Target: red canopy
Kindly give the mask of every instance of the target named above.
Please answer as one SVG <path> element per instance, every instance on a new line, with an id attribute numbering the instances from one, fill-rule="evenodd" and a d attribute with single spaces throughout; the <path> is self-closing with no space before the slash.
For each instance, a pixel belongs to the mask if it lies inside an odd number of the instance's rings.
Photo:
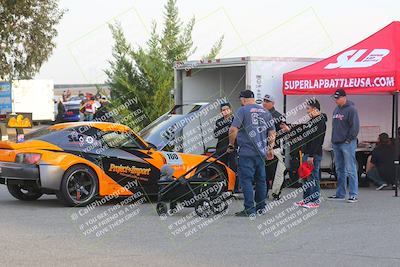
<path id="1" fill-rule="evenodd" d="M 400 70 L 400 22 L 395 21 L 364 40 L 345 50 L 333 56 L 303 68 L 287 73 L 283 75 L 283 94 L 288 95 L 319 94 L 333 94 L 337 88 L 344 88 L 348 94 L 372 94 L 391 93 L 395 91 L 399 88 Z"/>

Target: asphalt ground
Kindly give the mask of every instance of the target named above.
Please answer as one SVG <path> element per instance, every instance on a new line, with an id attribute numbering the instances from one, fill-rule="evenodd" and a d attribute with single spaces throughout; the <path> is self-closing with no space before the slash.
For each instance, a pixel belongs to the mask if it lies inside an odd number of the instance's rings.
<path id="1" fill-rule="evenodd" d="M 293 202 L 300 199 L 300 194 L 294 189 L 286 189 L 283 193 L 285 201 L 270 204 L 270 209 L 266 215 L 260 215 L 253 219 L 235 217 L 234 213 L 242 209 L 243 200 L 239 199 L 233 200 L 227 213 L 203 219 L 193 214 L 193 209 L 186 208 L 172 215 L 161 218 L 156 214 L 155 204 L 133 199 L 110 200 L 106 204 L 89 208 L 70 208 L 62 206 L 54 196 L 44 196 L 37 201 L 25 202 L 13 199 L 9 194 L 5 186 L 0 186 L 0 266 L 107 266 L 111 264 L 130 266 L 338 266 L 400 266 L 400 198 L 393 197 L 394 192 L 390 190 L 376 192 L 373 188 L 360 189 L 360 202 L 353 204 L 342 202 L 323 201 L 319 209 L 308 210 L 292 206 Z M 323 190 L 322 194 L 324 198 L 332 194 L 334 190 Z M 120 201 L 125 201 L 124 205 L 119 205 Z"/>

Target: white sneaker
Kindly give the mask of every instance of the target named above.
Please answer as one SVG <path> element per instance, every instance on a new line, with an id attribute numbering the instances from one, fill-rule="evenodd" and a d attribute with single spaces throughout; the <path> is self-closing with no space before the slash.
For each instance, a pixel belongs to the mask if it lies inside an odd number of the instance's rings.
<path id="1" fill-rule="evenodd" d="M 385 183 L 381 185 L 376 188 L 377 192 L 378 191 L 386 187 L 388 185 Z"/>

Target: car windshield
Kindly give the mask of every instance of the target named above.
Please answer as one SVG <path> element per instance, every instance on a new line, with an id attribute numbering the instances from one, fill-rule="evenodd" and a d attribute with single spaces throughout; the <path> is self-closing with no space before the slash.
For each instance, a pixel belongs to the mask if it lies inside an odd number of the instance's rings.
<path id="1" fill-rule="evenodd" d="M 133 132 L 102 131 L 94 127 L 75 127 L 60 129 L 55 129 L 50 126 L 32 132 L 25 135 L 25 140 L 31 140 L 33 139 L 45 141 L 59 146 L 62 148 L 67 149 L 82 148 L 86 146 L 97 147 L 116 148 L 139 149 L 144 149 L 148 146 L 140 140 Z"/>
<path id="2" fill-rule="evenodd" d="M 82 100 L 82 98 L 78 96 L 73 96 L 69 98 L 68 101 L 73 101 Z"/>
<path id="3" fill-rule="evenodd" d="M 130 132 L 107 132 L 103 134 L 101 138 L 102 140 L 108 147 L 113 148 L 128 148 L 139 149 L 143 148 L 140 144 L 135 136 Z"/>
<path id="4" fill-rule="evenodd" d="M 64 106 L 66 110 L 72 110 L 76 109 L 79 110 L 80 108 L 80 104 L 65 104 Z"/>
<path id="5" fill-rule="evenodd" d="M 175 145 L 177 137 L 182 135 L 184 128 L 194 120 L 191 116 L 203 108 L 208 104 L 206 103 L 200 103 L 198 104 L 176 105 L 172 110 L 163 115 L 140 131 L 139 134 L 143 139 L 153 147 L 157 148 L 159 150 L 171 151 L 174 150 Z"/>

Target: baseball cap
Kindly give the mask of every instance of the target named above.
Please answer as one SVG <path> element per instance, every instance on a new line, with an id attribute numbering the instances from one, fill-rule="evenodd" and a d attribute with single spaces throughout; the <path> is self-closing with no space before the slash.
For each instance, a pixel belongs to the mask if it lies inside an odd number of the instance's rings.
<path id="1" fill-rule="evenodd" d="M 308 101 L 308 106 L 316 108 L 319 110 L 320 110 L 320 104 L 318 100 L 316 99 L 312 99 Z"/>
<path id="2" fill-rule="evenodd" d="M 346 92 L 342 89 L 337 89 L 333 95 L 332 96 L 333 98 L 338 99 L 338 98 L 346 96 Z"/>
<path id="3" fill-rule="evenodd" d="M 275 102 L 275 100 L 273 96 L 266 94 L 264 97 L 264 101 L 271 102 Z"/>
<path id="4" fill-rule="evenodd" d="M 381 133 L 379 136 L 379 141 L 382 142 L 386 142 L 390 140 L 389 135 L 386 133 Z"/>
<path id="5" fill-rule="evenodd" d="M 239 97 L 240 98 L 254 98 L 254 93 L 250 90 L 243 90 L 245 91 L 241 91 Z"/>

